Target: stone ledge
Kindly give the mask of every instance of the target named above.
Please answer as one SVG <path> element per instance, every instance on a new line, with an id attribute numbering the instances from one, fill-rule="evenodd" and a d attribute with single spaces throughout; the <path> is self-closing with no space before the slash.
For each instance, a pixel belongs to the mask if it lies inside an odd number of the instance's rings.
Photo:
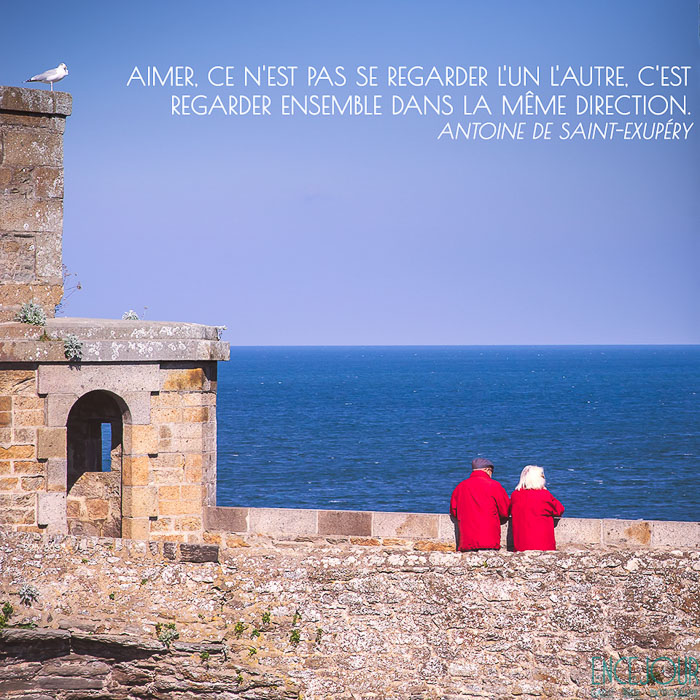
<path id="1" fill-rule="evenodd" d="M 316 537 L 334 536 L 347 537 L 362 536 L 377 539 L 405 539 L 454 544 L 456 530 L 452 517 L 444 514 L 371 512 L 232 507 L 213 506 L 206 509 L 205 520 L 208 531 L 234 534 L 295 537 L 301 535 Z M 631 547 L 641 549 L 668 547 L 691 549 L 700 548 L 700 522 L 690 522 L 569 518 L 555 520 L 555 534 L 558 545 L 596 545 L 610 547 Z M 510 521 L 501 528 L 501 545 L 505 548 L 510 542 Z"/>
<path id="2" fill-rule="evenodd" d="M 69 334 L 77 336 L 83 343 L 82 363 L 96 362 L 197 361 L 227 361 L 231 355 L 228 342 L 219 340 L 220 328 L 203 324 L 68 318 L 48 319 L 45 326 L 33 326 L 16 322 L 0 323 L 0 362 L 51 362 L 66 363 L 63 340 Z"/>
<path id="3" fill-rule="evenodd" d="M 28 88 L 9 86 L 0 86 L 0 112 L 21 112 L 40 115 L 59 116 L 68 117 L 72 112 L 72 97 L 70 93 L 46 89 Z"/>

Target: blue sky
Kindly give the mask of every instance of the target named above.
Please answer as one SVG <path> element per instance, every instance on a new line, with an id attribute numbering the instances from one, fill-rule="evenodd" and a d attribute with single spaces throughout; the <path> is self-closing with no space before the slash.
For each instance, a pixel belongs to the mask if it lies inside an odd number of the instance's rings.
<path id="1" fill-rule="evenodd" d="M 204 84 L 210 65 L 359 65 L 502 65 L 691 65 L 691 84 L 686 90 L 692 115 L 700 109 L 698 10 L 695 0 L 573 3 L 556 1 L 329 2 L 36 2 L 31 15 L 20 2 L 3 7 L 0 84 L 19 85 L 27 77 L 64 61 L 71 73 L 59 86 L 73 94 L 74 108 L 65 136 L 66 189 L 63 260 L 84 286 L 68 300 L 67 314 L 114 318 L 131 308 L 153 319 L 226 324 L 228 341 L 239 345 L 336 344 L 493 344 L 700 343 L 698 264 L 700 207 L 700 140 L 696 127 L 685 142 L 448 142 L 435 139 L 446 117 L 325 118 L 171 117 L 170 94 L 193 91 L 125 87 L 134 66 L 193 65 L 203 94 L 218 92 Z"/>

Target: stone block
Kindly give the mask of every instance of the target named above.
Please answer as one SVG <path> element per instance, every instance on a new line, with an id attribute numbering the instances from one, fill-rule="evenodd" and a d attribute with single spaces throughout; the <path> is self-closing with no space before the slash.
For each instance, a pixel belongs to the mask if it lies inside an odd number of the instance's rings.
<path id="1" fill-rule="evenodd" d="M 158 514 L 163 516 L 184 515 L 200 515 L 202 512 L 202 504 L 201 500 L 189 500 L 180 499 L 174 500 L 159 501 L 158 505 Z"/>
<path id="2" fill-rule="evenodd" d="M 438 538 L 439 515 L 435 514 L 399 513 L 374 512 L 373 517 L 372 536 L 377 537 L 394 537 L 417 538 Z"/>
<path id="3" fill-rule="evenodd" d="M 0 477 L 0 492 L 14 492 L 20 490 L 20 482 L 19 478 L 15 477 Z"/>
<path id="4" fill-rule="evenodd" d="M 438 530 L 438 538 L 440 541 L 453 543 L 457 541 L 457 524 L 456 519 L 447 514 L 440 514 L 438 517 L 439 521 Z"/>
<path id="5" fill-rule="evenodd" d="M 36 396 L 36 370 L 23 370 L 3 369 L 0 373 L 0 394 L 17 396 L 18 395 L 23 395 Z M 3 289 L 0 285 L 0 295 Z"/>
<path id="6" fill-rule="evenodd" d="M 101 389 L 111 391 L 121 397 L 126 393 L 159 391 L 160 385 L 159 364 L 152 363 L 146 364 L 125 363 L 118 365 L 41 365 L 38 370 L 38 394 L 58 393 L 83 395 L 89 391 Z"/>
<path id="7" fill-rule="evenodd" d="M 62 229 L 63 213 L 62 201 L 58 199 L 48 200 L 25 199 L 20 197 L 14 197 L 0 199 L 0 220 L 5 231 L 36 232 L 54 232 L 59 235 Z"/>
<path id="8" fill-rule="evenodd" d="M 249 533 L 275 535 L 273 534 L 292 535 L 317 535 L 317 510 L 250 508 L 249 513 Z"/>
<path id="9" fill-rule="evenodd" d="M 184 562 L 202 563 L 207 562 L 219 562 L 219 547 L 215 545 L 189 544 L 182 544 L 179 546 L 180 560 Z"/>
<path id="10" fill-rule="evenodd" d="M 9 411 L 0 411 L 0 427 L 6 427 L 12 425 L 12 413 Z"/>
<path id="11" fill-rule="evenodd" d="M 36 279 L 35 264 L 35 237 L 31 235 L 11 233 L 0 233 L 0 268 L 3 282 L 9 281 L 30 283 Z M 5 226 L 4 221 L 1 226 Z"/>
<path id="12" fill-rule="evenodd" d="M 67 526 L 66 493 L 38 493 L 37 518 L 37 524 L 40 526 L 46 526 L 50 532 L 61 533 L 67 532 Z"/>
<path id="13" fill-rule="evenodd" d="M 641 520 L 623 520 L 605 519 L 601 521 L 602 535 L 602 543 L 606 544 L 623 545 L 632 545 L 636 547 L 645 547 L 651 545 L 651 523 Z"/>
<path id="14" fill-rule="evenodd" d="M 602 520 L 598 519 L 570 518 L 562 518 L 555 521 L 555 537 L 557 544 L 598 544 L 602 543 Z"/>
<path id="15" fill-rule="evenodd" d="M 132 518 L 145 518 L 158 516 L 157 492 L 155 487 L 145 486 L 124 486 L 122 496 L 122 507 L 124 516 Z"/>
<path id="16" fill-rule="evenodd" d="M 151 396 L 150 392 L 144 391 L 133 391 L 128 392 L 123 392 L 119 393 L 128 406 L 130 417 L 130 423 L 133 425 L 147 425 L 151 423 Z"/>
<path id="17" fill-rule="evenodd" d="M 25 427 L 32 426 L 36 427 L 44 425 L 44 412 L 42 408 L 41 410 L 15 411 L 14 414 L 14 425 L 17 427 Z"/>
<path id="18" fill-rule="evenodd" d="M 66 428 L 56 427 L 37 428 L 37 458 L 42 459 L 57 458 L 62 459 L 66 459 L 67 455 L 66 436 L 67 432 Z"/>
<path id="19" fill-rule="evenodd" d="M 174 369 L 162 370 L 162 391 L 166 392 L 171 391 L 209 391 L 209 383 L 204 369 L 200 367 L 188 369 Z"/>
<path id="20" fill-rule="evenodd" d="M 25 475 L 33 475 L 44 474 L 46 470 L 45 464 L 35 461 L 14 461 L 14 473 Z"/>
<path id="21" fill-rule="evenodd" d="M 34 196 L 41 198 L 62 198 L 64 194 L 64 178 L 62 169 L 58 167 L 53 167 L 41 166 L 33 169 L 32 178 Z"/>
<path id="22" fill-rule="evenodd" d="M 651 540 L 651 545 L 655 547 L 672 547 L 685 550 L 700 548 L 700 522 L 677 522 L 650 521 L 652 531 Z"/>
<path id="23" fill-rule="evenodd" d="M 45 477 L 42 475 L 34 475 L 21 478 L 21 490 L 29 492 L 44 491 L 46 490 L 45 486 Z"/>
<path id="24" fill-rule="evenodd" d="M 26 129 L 7 129 L 4 134 L 3 143 L 3 165 L 8 166 L 44 166 L 63 167 L 63 136 L 59 133 L 44 129 L 24 128 Z"/>
<path id="25" fill-rule="evenodd" d="M 0 460 L 28 459 L 35 457 L 35 449 L 33 445 L 13 445 L 6 448 L 0 447 Z"/>
<path id="26" fill-rule="evenodd" d="M 66 393 L 51 393 L 46 398 L 46 407 L 47 425 L 50 427 L 65 427 L 67 424 L 68 415 L 75 402 L 80 398 L 78 394 Z"/>
<path id="27" fill-rule="evenodd" d="M 187 517 L 181 518 L 178 524 L 180 529 L 184 531 L 201 531 L 203 527 L 202 517 L 197 517 L 193 516 L 191 517 Z"/>
<path id="28" fill-rule="evenodd" d="M 38 281 L 54 284 L 63 284 L 62 255 L 62 235 L 60 231 L 55 233 L 48 233 L 37 234 L 35 238 L 36 244 L 36 262 L 35 273 Z M 62 225 L 62 221 L 58 222 Z"/>
<path id="29" fill-rule="evenodd" d="M 35 115 L 58 115 L 64 117 L 70 115 L 72 110 L 72 97 L 69 93 L 61 91 L 50 91 L 38 89 L 9 86 L 0 86 L 0 111 L 17 112 Z M 3 115 L 2 120 L 6 119 L 8 115 Z"/>
<path id="30" fill-rule="evenodd" d="M 46 464 L 47 491 L 59 491 L 66 490 L 67 486 L 67 459 L 50 458 Z"/>
<path id="31" fill-rule="evenodd" d="M 93 498 L 86 501 L 87 515 L 88 519 L 93 520 L 106 519 L 109 514 L 109 503 L 106 499 Z"/>
<path id="32" fill-rule="evenodd" d="M 319 535 L 371 536 L 372 532 L 372 518 L 373 514 L 369 512 L 347 511 L 323 511 L 318 511 L 318 527 L 317 531 Z"/>
<path id="33" fill-rule="evenodd" d="M 205 506 L 203 512 L 203 523 L 205 531 L 210 531 L 228 533 L 244 533 L 248 532 L 249 508 L 229 507 Z"/>
<path id="34" fill-rule="evenodd" d="M 182 419 L 187 422 L 192 423 L 200 423 L 208 421 L 209 417 L 209 411 L 208 407 L 201 406 L 203 407 L 196 407 L 184 408 L 182 411 Z"/>
<path id="35" fill-rule="evenodd" d="M 150 482 L 150 475 L 151 459 L 147 456 L 136 456 L 124 455 L 122 462 L 122 483 L 126 486 L 147 486 Z"/>
<path id="36" fill-rule="evenodd" d="M 14 402 L 15 408 L 21 410 L 31 410 L 44 409 L 44 399 L 36 396 L 27 396 L 21 395 L 15 397 Z M 3 408 L 2 398 L 0 398 L 0 410 L 9 410 L 9 408 Z M 9 400 L 10 397 L 4 397 Z"/>
<path id="37" fill-rule="evenodd" d="M 157 454 L 159 451 L 159 441 L 157 431 L 155 427 L 150 425 L 126 425 L 124 429 L 125 450 L 127 454 L 134 455 Z"/>

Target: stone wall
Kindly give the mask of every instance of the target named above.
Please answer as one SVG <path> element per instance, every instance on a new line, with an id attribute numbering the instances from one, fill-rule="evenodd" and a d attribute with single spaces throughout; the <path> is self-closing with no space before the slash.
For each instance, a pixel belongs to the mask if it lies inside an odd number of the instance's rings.
<path id="1" fill-rule="evenodd" d="M 278 509 L 216 506 L 207 508 L 205 541 L 216 544 L 227 541 L 228 533 L 277 536 L 347 536 L 367 538 L 377 544 L 387 539 L 406 538 L 423 541 L 426 547 L 441 548 L 447 551 L 455 548 L 457 529 L 456 520 L 447 514 L 293 509 Z M 637 548 L 675 547 L 700 548 L 700 522 L 686 522 L 604 519 L 562 518 L 554 520 L 556 541 L 560 544 L 617 546 L 631 546 Z M 511 523 L 506 521 L 501 528 L 501 547 L 512 545 Z"/>
<path id="2" fill-rule="evenodd" d="M 62 252 L 63 184 L 63 136 L 66 116 L 71 114 L 72 100 L 70 94 L 0 86 L 0 272 L 0 321 L 11 320 L 24 302 L 32 299 L 43 307 L 48 316 L 53 316 L 55 307 L 61 300 L 63 291 Z"/>
<path id="3" fill-rule="evenodd" d="M 10 601 L 15 611 L 0 643 L 0 697 L 29 699 L 107 698 L 212 699 L 257 698 L 466 700 L 470 698 L 550 697 L 554 698 L 629 697 L 699 697 L 697 661 L 700 656 L 700 550 L 645 550 L 566 546 L 558 552 L 429 552 L 410 538 L 379 546 L 370 538 L 230 536 L 221 549 L 169 543 L 4 533 L 0 538 L 0 602 Z M 37 597 L 24 606 L 18 595 L 25 582 L 36 587 Z M 651 684 L 631 686 L 625 680 L 645 680 L 647 657 L 652 663 Z M 680 658 L 683 674 L 670 677 Z M 18 623 L 38 625 L 30 631 L 17 627 Z"/>

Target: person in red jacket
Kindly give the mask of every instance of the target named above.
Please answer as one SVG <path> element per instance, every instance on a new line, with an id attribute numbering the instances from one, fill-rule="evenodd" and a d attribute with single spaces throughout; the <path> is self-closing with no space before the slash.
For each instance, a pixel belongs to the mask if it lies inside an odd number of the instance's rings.
<path id="1" fill-rule="evenodd" d="M 553 518 L 562 516 L 565 507 L 545 488 L 546 484 L 543 468 L 529 464 L 523 470 L 518 484 L 511 497 L 511 512 L 514 549 L 518 551 L 529 550 L 556 550 Z"/>
<path id="2" fill-rule="evenodd" d="M 472 461 L 472 472 L 469 478 L 459 483 L 452 493 L 450 509 L 451 515 L 457 518 L 459 529 L 459 542 L 458 549 L 462 551 L 480 549 L 500 549 L 501 522 L 507 520 L 509 505 L 509 498 L 504 488 L 492 477 L 494 466 L 488 459 L 477 458 Z"/>

